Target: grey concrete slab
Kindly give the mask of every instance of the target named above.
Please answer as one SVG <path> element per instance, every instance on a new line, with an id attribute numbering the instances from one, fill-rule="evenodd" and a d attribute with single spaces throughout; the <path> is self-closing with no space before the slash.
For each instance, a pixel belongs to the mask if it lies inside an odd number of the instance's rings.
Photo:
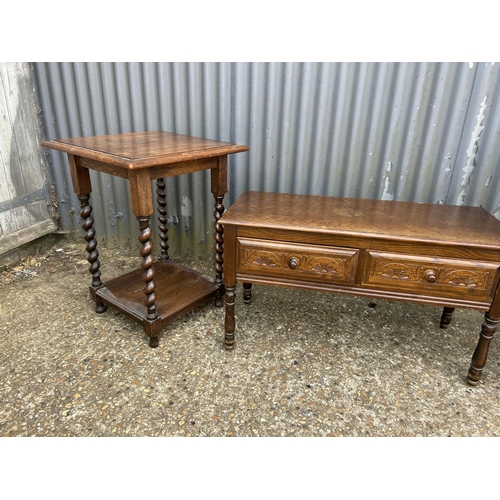
<path id="1" fill-rule="evenodd" d="M 159 348 L 150 349 L 141 327 L 111 309 L 100 315 L 95 313 L 88 293 L 89 277 L 83 243 L 64 242 L 1 274 L 0 337 L 0 427 L 2 436 L 420 436 L 500 436 L 500 344 L 494 338 L 481 383 L 473 389 L 465 380 L 482 321 L 482 312 L 456 309 L 452 325 L 447 330 L 439 329 L 441 309 L 437 307 L 255 285 L 251 305 L 243 305 L 241 284 L 237 286 L 235 351 L 226 352 L 223 347 L 224 310 L 208 304 L 171 323 L 162 333 Z M 141 260 L 128 250 L 101 248 L 102 278 L 106 280 L 136 267 Z M 178 260 L 208 274 L 212 274 L 210 262 Z"/>

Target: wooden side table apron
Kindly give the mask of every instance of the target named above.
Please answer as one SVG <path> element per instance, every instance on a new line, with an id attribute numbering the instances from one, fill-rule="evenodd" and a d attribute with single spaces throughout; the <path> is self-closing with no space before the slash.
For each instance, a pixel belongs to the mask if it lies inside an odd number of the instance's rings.
<path id="1" fill-rule="evenodd" d="M 159 343 L 159 333 L 171 321 L 214 297 L 218 307 L 222 305 L 223 286 L 222 282 L 223 266 L 223 228 L 218 222 L 224 212 L 223 199 L 227 189 L 227 155 L 248 150 L 247 146 L 164 132 L 142 132 L 55 140 L 42 142 L 43 146 L 67 153 L 74 190 L 79 199 L 90 272 L 92 278 L 90 293 L 98 313 L 104 312 L 107 306 L 113 307 L 143 326 L 151 347 L 157 347 Z M 168 254 L 167 226 L 164 177 L 211 169 L 211 190 L 215 199 L 215 229 L 214 260 L 215 276 L 213 280 L 172 261 Z M 91 206 L 89 201 L 92 190 L 89 169 L 128 179 L 133 213 L 137 218 L 139 225 L 140 254 L 142 258 L 141 268 L 114 279 L 104 284 L 101 278 L 100 265 Z M 158 261 L 154 263 L 150 218 L 154 211 L 151 180 L 156 180 L 161 252 Z"/>

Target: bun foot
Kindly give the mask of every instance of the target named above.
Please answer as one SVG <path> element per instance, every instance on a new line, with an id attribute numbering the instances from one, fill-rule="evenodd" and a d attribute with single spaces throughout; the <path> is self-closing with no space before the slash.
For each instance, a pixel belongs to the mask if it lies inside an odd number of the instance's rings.
<path id="1" fill-rule="evenodd" d="M 155 348 L 159 346 L 159 336 L 153 336 L 149 338 L 149 345 L 151 348 Z"/>
<path id="2" fill-rule="evenodd" d="M 102 302 L 97 302 L 95 305 L 95 312 L 100 314 L 105 312 L 107 310 L 107 306 Z"/>

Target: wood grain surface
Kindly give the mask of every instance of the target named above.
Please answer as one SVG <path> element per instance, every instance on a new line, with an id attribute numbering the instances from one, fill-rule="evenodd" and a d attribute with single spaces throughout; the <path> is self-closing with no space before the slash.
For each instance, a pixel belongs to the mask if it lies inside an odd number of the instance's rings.
<path id="1" fill-rule="evenodd" d="M 248 146 L 160 131 L 150 131 L 132 133 L 61 139 L 41 142 L 43 146 L 119 167 L 129 169 L 136 169 L 189 161 L 241 152 L 249 150 Z"/>
<path id="2" fill-rule="evenodd" d="M 280 229 L 320 234 L 367 237 L 372 238 L 385 238 L 389 236 L 392 240 L 447 244 L 489 248 L 500 252 L 500 221 L 480 207 L 471 207 L 414 203 L 410 202 L 341 198 L 293 194 L 271 193 L 247 191 L 237 201 L 222 217 L 220 222 L 224 225 L 236 224 L 240 227 L 265 228 Z"/>
<path id="3" fill-rule="evenodd" d="M 157 292 L 156 307 L 163 326 L 190 310 L 207 301 L 215 295 L 217 287 L 211 279 L 172 261 L 154 263 L 154 277 Z M 142 278 L 142 269 L 138 269 L 107 282 L 104 288 L 100 289 L 97 293 L 100 299 L 106 304 L 119 310 L 130 318 L 137 322 L 142 323 L 147 314 L 147 308 L 145 304 L 144 285 Z"/>

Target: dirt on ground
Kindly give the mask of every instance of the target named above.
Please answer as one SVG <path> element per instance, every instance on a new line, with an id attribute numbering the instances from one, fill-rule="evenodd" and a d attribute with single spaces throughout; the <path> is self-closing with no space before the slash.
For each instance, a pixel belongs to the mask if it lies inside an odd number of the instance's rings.
<path id="1" fill-rule="evenodd" d="M 209 303 L 172 322 L 161 332 L 159 348 L 151 349 L 141 327 L 113 309 L 96 315 L 88 289 L 91 280 L 83 242 L 61 240 L 45 250 L 26 257 L 0 274 L 0 433 L 4 436 L 355 436 L 500 436 L 500 346 L 494 338 L 481 383 L 473 389 L 465 380 L 482 321 L 482 312 L 458 309 L 448 330 L 439 329 L 440 308 L 436 307 L 283 288 L 254 285 L 252 303 L 243 305 L 241 283 L 237 288 L 236 311 L 236 348 L 231 353 L 223 349 L 224 309 Z M 102 247 L 100 256 L 103 281 L 136 269 L 142 260 L 135 252 Z M 209 261 L 177 259 L 173 258 L 210 276 L 214 272 Z"/>

